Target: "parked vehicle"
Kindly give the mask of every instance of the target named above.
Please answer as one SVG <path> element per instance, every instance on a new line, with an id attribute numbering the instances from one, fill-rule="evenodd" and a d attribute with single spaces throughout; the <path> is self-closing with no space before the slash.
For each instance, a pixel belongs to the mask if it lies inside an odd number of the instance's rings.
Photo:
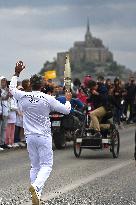
<path id="1" fill-rule="evenodd" d="M 56 112 L 52 112 L 51 114 L 50 112 L 51 126 L 52 134 L 55 146 L 57 149 L 61 149 L 65 147 L 66 146 L 66 142 L 73 141 L 74 141 L 75 133 L 77 129 L 80 129 L 80 121 L 77 116 L 73 115 L 74 114 L 64 115 Z"/>

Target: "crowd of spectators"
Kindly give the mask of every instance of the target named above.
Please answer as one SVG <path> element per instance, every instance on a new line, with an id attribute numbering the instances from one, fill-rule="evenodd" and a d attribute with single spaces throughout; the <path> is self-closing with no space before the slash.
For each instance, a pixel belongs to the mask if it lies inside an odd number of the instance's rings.
<path id="1" fill-rule="evenodd" d="M 113 81 L 110 79 L 104 79 L 104 77 L 103 76 L 99 76 L 97 80 L 96 79 L 99 88 L 99 84 L 104 84 L 103 89 L 107 88 L 108 94 L 113 96 L 115 103 L 116 101 L 116 106 L 113 107 L 113 120 L 116 125 L 120 128 L 122 128 L 122 123 L 124 120 L 127 124 L 134 123 L 136 122 L 136 81 L 134 77 L 130 77 L 127 82 L 124 81 L 116 77 Z M 86 101 L 87 97 L 85 88 L 87 87 L 87 78 L 84 81 L 83 86 L 81 85 L 77 95 L 80 100 L 85 103 L 86 103 Z M 91 76 L 90 78 L 89 80 L 91 80 Z"/>
<path id="2" fill-rule="evenodd" d="M 0 151 L 2 151 L 5 149 L 7 149 L 19 147 L 25 147 L 26 145 L 24 133 L 23 124 L 23 113 L 21 107 L 21 106 L 13 97 L 10 93 L 9 90 L 8 86 L 10 82 L 4 76 L 0 76 Z M 58 96 L 64 94 L 63 87 L 53 83 L 51 80 L 47 80 L 49 81 L 45 81 L 45 84 L 42 91 L 48 94 L 53 95 L 51 94 Z M 24 79 L 22 82 L 18 83 L 18 89 L 21 90 L 28 92 L 31 91 L 29 79 Z"/>
<path id="3" fill-rule="evenodd" d="M 20 105 L 13 97 L 9 92 L 8 88 L 9 82 L 4 76 L 0 76 L 0 152 L 7 148 L 24 147 L 26 146 L 25 141 L 23 126 L 23 113 Z M 103 82 L 107 88 L 109 93 L 114 96 L 116 103 L 119 105 L 114 108 L 113 113 L 113 118 L 115 123 L 121 128 L 122 126 L 122 120 L 129 124 L 130 123 L 136 123 L 136 80 L 132 77 L 129 78 L 128 82 L 125 82 L 117 78 L 115 78 L 113 82 L 111 79 L 105 79 L 101 76 L 97 79 L 97 83 Z M 90 76 L 86 76 L 82 82 L 78 79 L 74 79 L 72 83 L 72 91 L 73 97 L 77 98 L 84 103 L 88 102 L 87 101 L 88 95 L 87 84 L 88 80 L 90 80 L 93 78 Z M 43 92 L 56 97 L 64 95 L 64 89 L 63 85 L 59 85 L 55 83 L 51 80 L 45 80 L 44 85 L 42 90 Z M 31 90 L 30 83 L 29 79 L 26 79 L 19 83 L 17 88 L 26 92 Z"/>

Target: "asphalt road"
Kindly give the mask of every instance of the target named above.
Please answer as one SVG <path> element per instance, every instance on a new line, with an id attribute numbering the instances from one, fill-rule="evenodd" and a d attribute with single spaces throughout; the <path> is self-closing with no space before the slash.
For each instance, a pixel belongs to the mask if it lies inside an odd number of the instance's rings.
<path id="1" fill-rule="evenodd" d="M 83 150 L 81 157 L 79 159 L 75 158 L 73 151 L 72 144 L 69 143 L 65 150 L 54 150 L 54 164 L 52 173 L 45 186 L 43 195 L 44 205 L 90 205 L 110 205 L 119 204 L 123 205 L 136 204 L 136 169 L 133 157 L 134 153 L 134 126 L 129 127 L 120 130 L 121 147 L 120 148 L 120 155 L 118 159 L 113 159 L 111 154 L 108 149 L 103 151 Z M 31 205 L 30 196 L 28 191 L 29 183 L 29 170 L 30 166 L 28 156 L 26 149 L 20 149 L 18 150 L 0 152 L 0 204 L 3 205 L 11 204 L 16 205 L 16 204 Z"/>

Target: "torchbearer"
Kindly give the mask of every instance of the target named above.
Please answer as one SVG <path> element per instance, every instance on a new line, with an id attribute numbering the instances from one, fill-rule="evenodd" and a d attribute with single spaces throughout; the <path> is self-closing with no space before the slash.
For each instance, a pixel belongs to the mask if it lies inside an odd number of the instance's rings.
<path id="1" fill-rule="evenodd" d="M 22 71 L 25 67 L 22 61 L 16 63 L 15 69 L 15 73 L 11 80 L 9 87 L 11 93 L 20 103 L 22 105 L 24 130 L 26 138 L 28 152 L 31 163 L 30 177 L 31 183 L 29 190 L 32 196 L 32 205 L 40 205 L 41 193 L 45 183 L 50 174 L 52 170 L 53 160 L 52 141 L 51 130 L 51 125 L 49 115 L 50 111 L 56 111 L 65 114 L 70 114 L 71 106 L 69 101 L 69 93 L 66 93 L 66 97 L 67 101 L 66 101 L 65 105 L 62 104 L 53 97 L 49 95 L 42 93 L 41 90 L 43 83 L 43 77 L 39 75 L 34 75 L 30 78 L 30 82 L 32 90 L 31 92 L 27 92 L 23 91 L 17 89 L 17 79 Z"/>

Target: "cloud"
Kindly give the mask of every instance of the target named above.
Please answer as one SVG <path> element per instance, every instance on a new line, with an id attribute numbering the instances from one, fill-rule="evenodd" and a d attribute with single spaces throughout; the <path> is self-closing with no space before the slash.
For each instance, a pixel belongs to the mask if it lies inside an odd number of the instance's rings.
<path id="1" fill-rule="evenodd" d="M 136 32 L 136 28 L 131 29 L 131 33 L 130 30 L 124 27 L 123 29 L 115 28 L 116 27 L 111 27 L 111 28 L 107 30 L 101 29 L 97 27 L 96 27 L 94 28 L 93 28 L 95 32 L 95 35 L 103 40 L 107 46 L 108 46 L 112 49 L 116 50 L 129 51 L 136 51 L 136 45 L 134 44 L 135 40 Z"/>
<path id="2" fill-rule="evenodd" d="M 134 52 L 129 51 L 131 52 L 128 51 L 115 51 L 114 54 L 115 57 L 118 62 L 123 65 L 124 65 L 128 66 L 126 67 L 130 69 L 130 66 L 135 72 L 136 70 L 136 60 L 135 62 L 136 51 Z"/>
<path id="3" fill-rule="evenodd" d="M 83 5 L 87 5 L 91 4 L 96 5 L 101 2 L 98 0 L 73 0 L 75 1 L 71 0 L 45 0 L 47 1 L 43 0 L 20 0 L 22 1 L 14 0 L 11 1 L 7 0 L 0 0 L 0 7 L 9 7 L 11 8 L 17 6 L 27 6 L 40 7 L 53 6 L 60 5 L 58 6 L 66 5 L 70 5 L 74 6 L 81 5 L 81 6 Z M 104 0 L 106 1 L 108 0 Z"/>
<path id="4" fill-rule="evenodd" d="M 38 0 L 20 0 L 22 1 L 14 0 L 11 1 L 7 0 L 0 0 L 0 23 L 1 27 L 0 44 L 1 45 L 0 52 L 1 57 L 0 66 L 2 74 L 10 76 L 11 70 L 18 59 L 23 59 L 28 66 L 27 73 L 23 75 L 30 75 L 33 73 L 38 72 L 46 60 L 51 60 L 56 56 L 57 52 L 65 51 L 72 47 L 74 41 L 83 41 L 86 30 L 86 25 L 87 17 L 90 17 L 90 28 L 93 36 L 99 37 L 104 43 L 113 53 L 115 55 L 115 59 L 128 67 L 135 69 L 136 60 L 135 59 L 136 48 L 135 41 L 136 32 L 135 23 L 136 18 L 135 14 L 136 6 L 136 2 L 132 0 L 116 0 L 112 1 L 108 0 L 103 1 L 101 0 L 68 0 L 70 1 L 62 0 L 55 1 L 51 0 L 50 1 Z"/>

